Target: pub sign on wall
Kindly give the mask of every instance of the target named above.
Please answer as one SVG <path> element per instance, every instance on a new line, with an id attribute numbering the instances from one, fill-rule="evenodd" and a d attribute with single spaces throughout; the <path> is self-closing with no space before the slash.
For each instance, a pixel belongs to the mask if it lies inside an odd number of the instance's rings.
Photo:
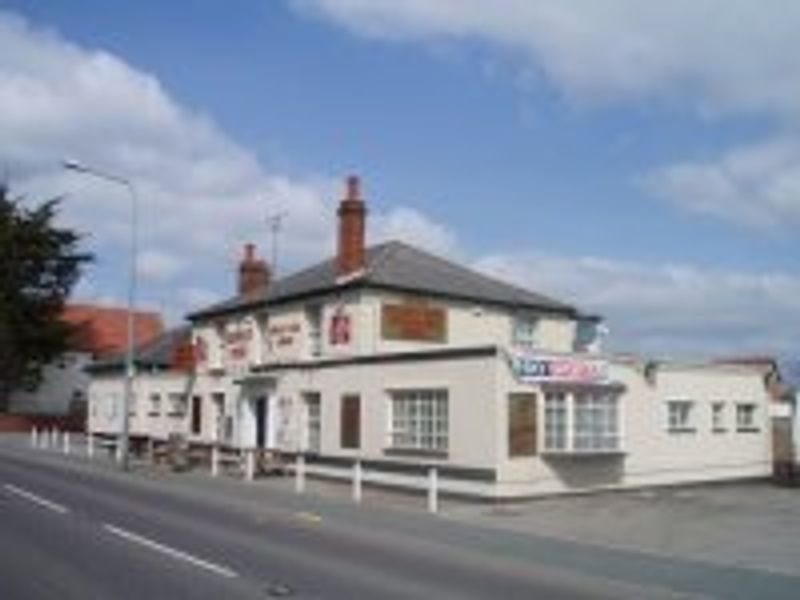
<path id="1" fill-rule="evenodd" d="M 401 304 L 383 303 L 381 317 L 381 330 L 383 339 L 389 340 L 430 342 L 443 343 L 447 341 L 447 314 L 445 308 L 419 303 L 407 303 Z"/>

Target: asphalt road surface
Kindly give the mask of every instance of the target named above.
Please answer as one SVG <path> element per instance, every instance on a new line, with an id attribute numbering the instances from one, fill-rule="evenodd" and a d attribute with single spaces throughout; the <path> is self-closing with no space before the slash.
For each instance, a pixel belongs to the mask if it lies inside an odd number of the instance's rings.
<path id="1" fill-rule="evenodd" d="M 43 599 L 270 598 L 519 598 L 532 599 L 727 597 L 798 598 L 799 580 L 783 576 L 693 564 L 667 563 L 654 558 L 532 537 L 516 538 L 508 532 L 482 530 L 429 515 L 400 514 L 375 508 L 309 502 L 228 480 L 193 482 L 192 476 L 159 478 L 144 470 L 124 474 L 80 460 L 0 443 L 0 599 Z"/>

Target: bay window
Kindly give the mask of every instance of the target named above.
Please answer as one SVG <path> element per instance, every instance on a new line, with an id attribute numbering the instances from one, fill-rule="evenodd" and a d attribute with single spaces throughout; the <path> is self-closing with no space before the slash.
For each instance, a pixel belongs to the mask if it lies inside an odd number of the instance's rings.
<path id="1" fill-rule="evenodd" d="M 390 392 L 391 404 L 391 448 L 396 449 L 432 451 L 446 451 L 448 447 L 449 416 L 448 411 L 448 392 L 444 389 L 419 389 L 417 390 L 394 390 Z"/>
<path id="2" fill-rule="evenodd" d="M 599 388 L 592 388 L 584 390 L 555 390 L 544 393 L 544 421 L 543 425 L 544 439 L 543 449 L 545 453 L 570 453 L 581 454 L 617 452 L 621 450 L 620 417 L 618 391 Z"/>
<path id="3" fill-rule="evenodd" d="M 545 418 L 544 425 L 545 429 L 544 440 L 545 450 L 567 450 L 567 405 L 565 393 L 547 393 L 545 396 Z"/>
<path id="4" fill-rule="evenodd" d="M 593 393 L 579 393 L 574 396 L 574 450 L 612 450 L 618 448 L 618 431 L 617 402 L 615 398 L 608 395 Z"/>

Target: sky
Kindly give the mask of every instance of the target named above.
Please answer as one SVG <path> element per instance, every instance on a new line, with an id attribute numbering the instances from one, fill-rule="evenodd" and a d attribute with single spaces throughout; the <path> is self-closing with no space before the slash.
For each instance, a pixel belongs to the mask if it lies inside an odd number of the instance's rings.
<path id="1" fill-rule="evenodd" d="M 713 356 L 757 353 L 800 354 L 800 36 L 800 4 L 789 0 L 675 0 L 668 2 L 565 0 L 211 0 L 112 2 L 105 0 L 0 0 L 0 174 L 29 204 L 63 194 L 62 222 L 83 232 L 97 259 L 75 292 L 78 299 L 122 304 L 126 295 L 131 203 L 124 187 L 61 169 L 66 158 L 130 179 L 140 198 L 139 302 L 177 322 L 188 312 L 234 293 L 234 269 L 244 243 L 252 240 L 270 258 L 269 214 L 286 211 L 278 246 L 279 276 L 333 253 L 335 211 L 347 174 L 361 175 L 370 211 L 368 233 L 371 242 L 399 238 L 491 274 L 569 302 L 608 319 L 610 349 L 662 356 Z"/>

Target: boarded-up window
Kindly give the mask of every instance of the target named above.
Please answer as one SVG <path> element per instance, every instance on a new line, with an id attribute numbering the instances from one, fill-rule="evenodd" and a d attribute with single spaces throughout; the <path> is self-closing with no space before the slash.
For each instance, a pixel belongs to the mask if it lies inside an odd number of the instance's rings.
<path id="1" fill-rule="evenodd" d="M 536 454 L 536 394 L 510 394 L 509 399 L 509 417 L 508 424 L 509 456 L 532 456 Z"/>
<path id="2" fill-rule="evenodd" d="M 357 395 L 344 395 L 341 400 L 341 421 L 340 425 L 341 437 L 341 447 L 345 449 L 358 449 L 360 446 L 360 397 Z"/>
<path id="3" fill-rule="evenodd" d="M 191 415 L 191 430 L 192 434 L 198 435 L 201 433 L 202 421 L 202 396 L 192 396 Z"/>

